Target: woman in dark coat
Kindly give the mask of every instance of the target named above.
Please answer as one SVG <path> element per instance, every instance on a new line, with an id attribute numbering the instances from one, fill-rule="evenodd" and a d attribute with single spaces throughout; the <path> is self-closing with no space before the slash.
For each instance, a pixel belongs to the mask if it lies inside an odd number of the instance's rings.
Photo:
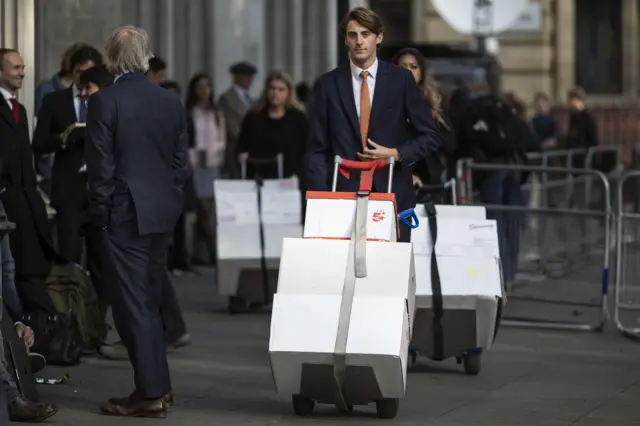
<path id="1" fill-rule="evenodd" d="M 431 111 L 424 111 L 431 114 L 440 132 L 441 144 L 438 154 L 429 156 L 423 161 L 415 163 L 413 167 L 413 182 L 415 187 L 419 189 L 427 185 L 440 185 L 444 182 L 449 160 L 453 155 L 455 147 L 455 139 L 451 127 L 443 118 L 441 105 L 442 99 L 434 79 L 427 74 L 425 57 L 417 50 L 413 48 L 404 48 L 395 55 L 393 63 L 411 71 L 417 84 L 422 90 L 425 98 L 431 107 Z"/>

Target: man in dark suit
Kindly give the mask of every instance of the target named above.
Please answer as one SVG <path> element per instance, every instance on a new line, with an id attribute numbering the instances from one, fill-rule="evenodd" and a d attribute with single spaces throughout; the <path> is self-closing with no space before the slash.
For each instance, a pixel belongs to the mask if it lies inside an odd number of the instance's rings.
<path id="1" fill-rule="evenodd" d="M 74 84 L 69 88 L 47 94 L 43 99 L 33 138 L 33 148 L 36 156 L 56 153 L 52 171 L 51 194 L 51 204 L 56 210 L 57 239 L 59 252 L 68 260 L 80 263 L 83 250 L 82 241 L 82 227 L 88 198 L 86 188 L 86 174 L 84 168 L 84 134 L 82 126 L 86 120 L 87 109 L 86 102 L 82 95 L 78 79 L 82 72 L 94 66 L 102 63 L 102 54 L 92 47 L 84 45 L 72 55 L 70 61 L 73 72 Z"/>
<path id="2" fill-rule="evenodd" d="M 384 27 L 379 16 L 369 9 L 360 7 L 350 10 L 340 25 L 350 54 L 350 62 L 322 76 L 316 83 L 313 108 L 310 117 L 310 132 L 307 150 L 307 168 L 308 190 L 329 190 L 331 186 L 333 157 L 337 154 L 346 159 L 367 161 L 392 157 L 398 162 L 394 172 L 393 190 L 396 196 L 399 211 L 415 207 L 415 196 L 412 182 L 412 164 L 436 153 L 440 142 L 436 128 L 431 117 L 430 109 L 409 71 L 378 60 L 377 49 L 383 38 Z M 354 192 L 358 187 L 358 173 L 350 179 L 340 176 L 337 190 Z M 386 191 L 388 172 L 374 174 L 374 191 Z M 400 241 L 410 241 L 410 231 L 406 225 L 401 224 Z"/>
<path id="3" fill-rule="evenodd" d="M 24 308 L 28 312 L 41 310 L 54 315 L 56 310 L 46 290 L 44 282 L 50 271 L 52 261 L 59 259 L 52 242 L 44 202 L 38 192 L 30 141 L 26 110 L 16 99 L 16 94 L 21 87 L 24 76 L 24 61 L 17 50 L 1 48 L 0 53 L 0 141 L 0 159 L 2 166 L 0 177 L 0 198 L 5 208 L 8 219 L 16 224 L 17 228 L 11 237 L 11 249 L 15 259 L 16 269 L 16 286 Z"/>
<path id="4" fill-rule="evenodd" d="M 116 76 L 115 83 L 91 96 L 89 100 L 85 147 L 90 194 L 89 217 L 92 224 L 106 234 L 110 248 L 109 259 L 117 280 L 112 311 L 117 330 L 128 351 L 134 369 L 135 391 L 127 398 L 111 398 L 102 408 L 102 413 L 123 416 L 164 418 L 173 400 L 160 310 L 169 238 L 183 209 L 183 188 L 188 176 L 186 118 L 179 97 L 148 81 L 145 75 L 152 52 L 147 33 L 141 29 L 129 26 L 117 29 L 110 37 L 105 48 L 109 70 Z"/>

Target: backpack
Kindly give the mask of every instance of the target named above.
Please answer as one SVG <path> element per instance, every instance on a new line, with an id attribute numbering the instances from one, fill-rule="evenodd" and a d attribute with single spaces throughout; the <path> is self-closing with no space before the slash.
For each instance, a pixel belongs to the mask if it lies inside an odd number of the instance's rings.
<path id="1" fill-rule="evenodd" d="M 465 114 L 462 131 L 467 142 L 476 145 L 488 160 L 499 160 L 503 162 L 510 162 L 518 159 L 522 152 L 526 152 L 525 143 L 522 133 L 521 121 L 513 108 L 496 95 L 488 95 L 473 100 Z"/>
<path id="2" fill-rule="evenodd" d="M 54 265 L 46 281 L 46 287 L 56 309 L 60 313 L 72 313 L 76 318 L 82 339 L 87 347 L 96 348 L 102 343 L 107 331 L 105 326 L 104 313 L 100 305 L 94 288 L 88 273 L 79 265 L 71 262 L 66 264 Z"/>

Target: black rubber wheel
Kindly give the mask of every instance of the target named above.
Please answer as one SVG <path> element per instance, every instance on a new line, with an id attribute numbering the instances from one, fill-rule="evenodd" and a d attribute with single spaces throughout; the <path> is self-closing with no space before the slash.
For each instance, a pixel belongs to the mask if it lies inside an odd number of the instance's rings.
<path id="1" fill-rule="evenodd" d="M 411 363 L 412 366 L 417 364 L 417 351 L 413 350 L 409 352 Z"/>
<path id="2" fill-rule="evenodd" d="M 384 399 L 376 401 L 376 405 L 377 417 L 381 419 L 393 419 L 396 417 L 399 407 L 399 399 Z"/>
<path id="3" fill-rule="evenodd" d="M 309 398 L 299 395 L 292 395 L 292 402 L 293 408 L 295 415 L 302 416 L 307 416 L 311 415 L 315 406 L 315 402 L 313 399 Z"/>
<path id="4" fill-rule="evenodd" d="M 464 355 L 464 370 L 467 375 L 478 375 L 481 370 L 481 352 L 475 353 L 469 353 Z"/>
<path id="5" fill-rule="evenodd" d="M 242 297 L 236 296 L 230 296 L 228 300 L 228 310 L 230 314 L 238 314 L 243 313 L 247 311 L 249 307 L 249 305 L 246 299 Z"/>

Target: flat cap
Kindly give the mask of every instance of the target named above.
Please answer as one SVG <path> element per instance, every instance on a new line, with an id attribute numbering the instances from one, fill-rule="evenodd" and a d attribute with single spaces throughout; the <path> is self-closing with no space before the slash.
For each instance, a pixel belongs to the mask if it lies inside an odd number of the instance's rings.
<path id="1" fill-rule="evenodd" d="M 248 62 L 239 62 L 234 64 L 229 68 L 229 72 L 234 75 L 253 75 L 257 73 L 257 68 Z"/>

